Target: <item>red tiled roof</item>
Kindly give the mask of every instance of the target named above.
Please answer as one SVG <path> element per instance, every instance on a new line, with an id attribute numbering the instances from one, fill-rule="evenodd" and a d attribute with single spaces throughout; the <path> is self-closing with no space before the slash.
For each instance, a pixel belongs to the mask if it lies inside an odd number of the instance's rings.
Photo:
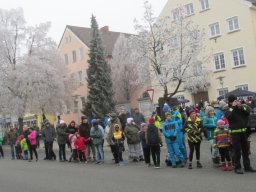
<path id="1" fill-rule="evenodd" d="M 119 32 L 108 31 L 108 27 L 104 27 L 100 29 L 103 45 L 105 48 L 106 53 L 108 56 L 112 54 L 114 47 L 116 41 L 121 33 Z M 67 25 L 67 29 L 68 28 L 84 43 L 89 47 L 90 42 L 91 38 L 91 28 L 81 27 Z M 129 34 L 123 33 L 123 34 L 127 35 L 131 35 Z"/>

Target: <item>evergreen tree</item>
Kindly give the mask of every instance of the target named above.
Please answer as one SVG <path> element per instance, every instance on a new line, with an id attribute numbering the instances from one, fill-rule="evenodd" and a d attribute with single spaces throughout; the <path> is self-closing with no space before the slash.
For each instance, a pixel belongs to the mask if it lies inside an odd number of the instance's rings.
<path id="1" fill-rule="evenodd" d="M 89 92 L 88 97 L 87 103 L 86 103 L 82 112 L 90 118 L 100 117 L 104 117 L 106 113 L 114 109 L 114 95 L 112 87 L 111 74 L 111 70 L 105 59 L 106 59 L 97 23 L 96 18 L 92 15 L 91 22 L 91 36 L 89 56 L 89 61 L 88 59 L 89 67 L 87 73 L 88 78 L 87 79 Z"/>

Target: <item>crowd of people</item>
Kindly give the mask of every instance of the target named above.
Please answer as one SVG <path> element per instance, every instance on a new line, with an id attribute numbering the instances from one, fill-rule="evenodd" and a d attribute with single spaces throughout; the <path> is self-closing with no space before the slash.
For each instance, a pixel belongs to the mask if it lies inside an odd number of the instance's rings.
<path id="1" fill-rule="evenodd" d="M 45 160 L 56 160 L 56 155 L 53 149 L 53 144 L 56 138 L 59 148 L 59 162 L 80 162 L 82 163 L 93 162 L 97 164 L 102 164 L 105 160 L 103 147 L 106 142 L 110 147 L 114 162 L 120 166 L 124 164 L 123 154 L 127 142 L 129 154 L 129 160 L 134 162 L 145 161 L 145 164 L 149 167 L 153 166 L 158 169 L 161 164 L 160 154 L 164 141 L 168 152 L 168 156 L 165 160 L 165 164 L 174 168 L 187 166 L 189 169 L 193 169 L 193 157 L 195 152 L 196 160 L 196 168 L 202 168 L 203 166 L 200 160 L 201 152 L 200 147 L 204 136 L 207 139 L 211 146 L 210 152 L 212 157 L 213 164 L 220 167 L 224 171 L 233 171 L 238 174 L 243 174 L 244 172 L 255 172 L 250 163 L 249 154 L 250 152 L 248 138 L 250 134 L 248 124 L 248 120 L 250 113 L 250 107 L 232 95 L 228 98 L 227 103 L 223 100 L 218 102 L 210 103 L 200 106 L 193 106 L 182 108 L 176 98 L 169 98 L 162 109 L 164 115 L 162 119 L 155 111 L 147 122 L 137 108 L 133 117 L 122 108 L 119 115 L 114 112 L 107 114 L 103 121 L 96 119 L 89 120 L 86 116 L 81 116 L 81 124 L 77 126 L 74 120 L 68 126 L 63 120 L 59 120 L 56 130 L 47 119 L 44 119 L 43 126 L 41 131 L 44 142 L 45 154 Z M 7 138 L 8 142 L 11 147 L 12 158 L 14 159 L 16 150 L 16 158 L 32 161 L 38 161 L 37 149 L 39 145 L 38 138 L 38 133 L 34 127 L 24 129 L 23 134 L 17 135 L 16 131 L 12 128 L 7 134 Z M 0 153 L 3 158 L 4 156 L 2 148 L 3 138 L 0 136 Z M 70 149 L 71 153 L 69 158 L 66 157 L 66 145 Z M 244 170 L 241 165 L 241 156 L 243 160 Z"/>

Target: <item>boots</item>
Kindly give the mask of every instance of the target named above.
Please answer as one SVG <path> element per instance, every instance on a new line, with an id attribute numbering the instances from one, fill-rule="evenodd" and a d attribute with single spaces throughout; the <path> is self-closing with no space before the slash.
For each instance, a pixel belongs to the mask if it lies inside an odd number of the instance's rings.
<path id="1" fill-rule="evenodd" d="M 197 168 L 202 168 L 202 163 L 201 165 L 200 161 L 197 161 Z"/>
<path id="2" fill-rule="evenodd" d="M 225 162 L 221 162 L 221 167 L 222 171 L 227 171 L 226 163 Z"/>
<path id="3" fill-rule="evenodd" d="M 232 171 L 233 169 L 232 162 L 228 162 L 226 168 L 227 166 L 227 171 Z"/>

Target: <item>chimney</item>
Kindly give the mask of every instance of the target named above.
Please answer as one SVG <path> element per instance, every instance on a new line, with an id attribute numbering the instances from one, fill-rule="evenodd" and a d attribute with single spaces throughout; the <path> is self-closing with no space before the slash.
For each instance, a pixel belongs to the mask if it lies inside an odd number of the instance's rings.
<path id="1" fill-rule="evenodd" d="M 109 26 L 105 26 L 101 28 L 100 31 L 104 32 L 108 32 L 109 30 Z"/>

